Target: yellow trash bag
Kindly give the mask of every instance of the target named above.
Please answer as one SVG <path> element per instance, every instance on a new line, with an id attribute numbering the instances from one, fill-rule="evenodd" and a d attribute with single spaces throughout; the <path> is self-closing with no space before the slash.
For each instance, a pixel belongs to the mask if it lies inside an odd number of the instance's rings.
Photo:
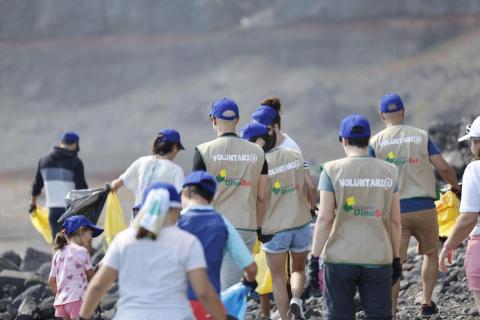
<path id="1" fill-rule="evenodd" d="M 460 202 L 456 195 L 452 191 L 448 191 L 440 196 L 439 200 L 435 202 L 436 206 L 438 223 L 439 227 L 439 236 L 444 237 L 448 237 L 450 234 L 457 219 L 459 215 L 459 210 Z"/>
<path id="2" fill-rule="evenodd" d="M 31 222 L 36 230 L 40 233 L 48 244 L 52 244 L 52 235 L 51 228 L 50 228 L 48 216 L 49 216 L 49 212 L 48 208 L 36 206 L 38 207 L 32 212 L 30 216 Z"/>
<path id="3" fill-rule="evenodd" d="M 258 284 L 256 291 L 259 294 L 268 294 L 272 292 L 272 282 L 271 275 L 268 268 L 266 258 L 266 254 L 261 248 L 260 242 L 257 240 L 253 249 L 254 259 L 257 266 L 257 271 L 256 280 Z"/>
<path id="4" fill-rule="evenodd" d="M 104 224 L 104 230 L 103 235 L 107 243 L 110 244 L 113 240 L 116 234 L 122 231 L 126 228 L 123 211 L 119 200 L 117 194 L 111 190 L 108 195 L 106 201 L 106 214 Z"/>

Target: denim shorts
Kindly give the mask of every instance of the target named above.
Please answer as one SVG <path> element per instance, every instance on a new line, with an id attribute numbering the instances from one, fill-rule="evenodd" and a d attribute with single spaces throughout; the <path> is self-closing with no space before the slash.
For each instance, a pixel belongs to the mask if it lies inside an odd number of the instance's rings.
<path id="1" fill-rule="evenodd" d="M 272 239 L 268 242 L 262 245 L 262 249 L 267 253 L 282 253 L 290 251 L 296 253 L 300 253 L 305 252 L 310 250 L 312 235 L 311 227 L 307 223 L 307 225 L 294 229 L 283 231 L 276 233 Z"/>

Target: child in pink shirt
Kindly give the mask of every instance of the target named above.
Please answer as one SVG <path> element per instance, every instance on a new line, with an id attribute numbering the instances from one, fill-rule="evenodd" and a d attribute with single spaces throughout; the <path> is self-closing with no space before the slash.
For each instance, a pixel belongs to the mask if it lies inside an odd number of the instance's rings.
<path id="1" fill-rule="evenodd" d="M 56 317 L 61 317 L 65 320 L 75 319 L 78 318 L 83 296 L 86 290 L 89 281 L 94 274 L 88 249 L 91 245 L 92 238 L 96 237 L 102 233 L 103 229 L 96 227 L 90 220 L 83 216 L 77 215 L 66 219 L 61 232 L 57 234 L 54 244 L 55 253 L 52 261 L 52 265 L 49 277 L 49 283 L 55 296 L 54 304 Z"/>

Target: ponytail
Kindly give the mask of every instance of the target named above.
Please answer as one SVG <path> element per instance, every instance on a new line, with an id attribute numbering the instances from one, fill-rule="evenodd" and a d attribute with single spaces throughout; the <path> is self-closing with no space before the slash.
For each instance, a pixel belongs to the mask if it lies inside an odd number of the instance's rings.
<path id="1" fill-rule="evenodd" d="M 68 243 L 67 236 L 64 228 L 60 232 L 58 232 L 55 238 L 54 243 L 54 249 L 55 251 L 63 249 Z"/>

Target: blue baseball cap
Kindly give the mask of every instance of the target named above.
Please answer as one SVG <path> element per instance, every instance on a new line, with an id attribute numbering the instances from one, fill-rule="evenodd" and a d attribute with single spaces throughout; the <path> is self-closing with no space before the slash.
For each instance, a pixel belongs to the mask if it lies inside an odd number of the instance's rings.
<path id="1" fill-rule="evenodd" d="M 192 185 L 199 186 L 213 196 L 215 194 L 216 190 L 216 182 L 214 177 L 208 173 L 204 171 L 193 171 L 185 177 L 185 180 L 183 186 L 184 187 Z"/>
<path id="2" fill-rule="evenodd" d="M 267 134 L 268 134 L 268 127 L 260 123 L 254 122 L 248 124 L 241 130 L 242 134 L 242 138 L 247 140 Z"/>
<path id="3" fill-rule="evenodd" d="M 239 110 L 237 104 L 232 100 L 228 98 L 222 98 L 224 99 L 217 100 L 212 103 L 211 111 L 210 115 L 215 117 L 216 118 L 226 120 L 233 120 L 239 118 Z"/>
<path id="4" fill-rule="evenodd" d="M 367 118 L 362 115 L 353 114 L 346 117 L 342 120 L 340 124 L 339 135 L 342 138 L 354 139 L 357 138 L 370 138 L 370 126 Z M 360 127 L 359 132 L 354 132 L 353 127 Z"/>
<path id="5" fill-rule="evenodd" d="M 169 192 L 170 200 L 170 208 L 181 208 L 181 203 L 180 196 L 178 192 L 174 186 L 172 184 L 160 182 L 158 182 L 150 185 L 144 190 L 142 200 L 140 204 L 136 205 L 134 209 L 139 209 L 142 207 L 146 200 L 149 192 L 153 190 L 162 188 L 167 190 Z"/>
<path id="6" fill-rule="evenodd" d="M 64 132 L 61 138 L 61 143 L 68 144 L 78 143 L 77 144 L 77 150 L 80 151 L 79 142 L 79 136 L 76 132 L 72 131 L 66 131 L 68 132 Z"/>
<path id="7" fill-rule="evenodd" d="M 102 228 L 98 227 L 94 224 L 87 218 L 85 216 L 79 215 L 75 215 L 66 219 L 63 224 L 62 228 L 66 230 L 67 235 L 71 235 L 81 227 L 86 227 L 92 230 L 93 234 L 92 236 L 95 237 L 99 236 L 104 230 Z"/>
<path id="8" fill-rule="evenodd" d="M 380 112 L 385 113 L 390 113 L 399 111 L 404 109 L 403 101 L 399 95 L 395 93 L 388 93 L 381 98 L 380 103 Z"/>
<path id="9" fill-rule="evenodd" d="M 163 142 L 172 142 L 178 144 L 181 150 L 185 150 L 185 149 L 181 143 L 180 139 L 180 135 L 178 131 L 173 129 L 164 129 L 159 132 L 159 135 L 163 135 L 162 139 L 160 140 Z"/>
<path id="10" fill-rule="evenodd" d="M 265 105 L 262 105 L 256 109 L 255 112 L 252 113 L 251 117 L 254 121 L 262 124 L 266 126 L 267 126 L 271 125 L 278 113 L 275 109 L 269 106 Z"/>

